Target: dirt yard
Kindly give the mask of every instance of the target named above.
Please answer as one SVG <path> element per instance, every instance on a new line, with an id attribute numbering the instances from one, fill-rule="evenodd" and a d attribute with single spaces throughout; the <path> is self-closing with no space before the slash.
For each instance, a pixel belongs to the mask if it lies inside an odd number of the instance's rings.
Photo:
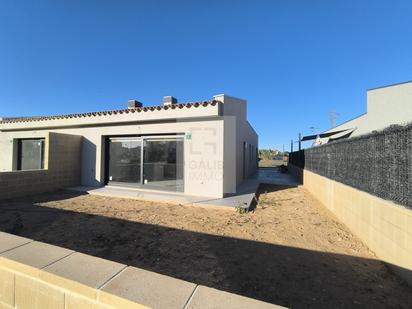
<path id="1" fill-rule="evenodd" d="M 153 203 L 64 192 L 0 202 L 0 226 L 1 230 L 94 255 L 227 291 L 294 308 L 412 308 L 412 290 L 388 270 L 373 254 L 306 191 L 300 187 L 262 186 L 258 205 L 253 213 L 241 214 L 231 211 L 189 206 Z"/>

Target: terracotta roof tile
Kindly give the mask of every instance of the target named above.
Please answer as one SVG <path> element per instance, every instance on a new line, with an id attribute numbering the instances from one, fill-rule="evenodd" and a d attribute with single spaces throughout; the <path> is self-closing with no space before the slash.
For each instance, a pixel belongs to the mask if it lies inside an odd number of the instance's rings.
<path id="1" fill-rule="evenodd" d="M 132 108 L 113 110 L 104 111 L 73 114 L 60 115 L 50 116 L 42 116 L 20 117 L 8 117 L 0 118 L 0 124 L 5 123 L 10 123 L 29 122 L 49 120 L 68 119 L 73 118 L 90 117 L 103 116 L 121 114 L 125 114 L 139 112 L 158 111 L 171 109 L 173 110 L 177 108 L 182 109 L 185 107 L 188 108 L 194 107 L 196 108 L 201 107 L 214 106 L 220 102 L 216 100 L 210 100 L 212 101 L 193 102 L 154 106 Z"/>

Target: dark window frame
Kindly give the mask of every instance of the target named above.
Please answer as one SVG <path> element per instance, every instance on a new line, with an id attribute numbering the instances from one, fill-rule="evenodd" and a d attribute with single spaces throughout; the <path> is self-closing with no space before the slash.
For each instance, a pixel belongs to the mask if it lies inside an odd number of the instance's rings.
<path id="1" fill-rule="evenodd" d="M 22 142 L 25 141 L 37 141 L 41 142 L 40 164 L 40 168 L 35 170 L 41 170 L 45 169 L 45 138 L 20 138 L 18 139 L 17 140 L 17 170 L 23 170 L 22 167 Z"/>

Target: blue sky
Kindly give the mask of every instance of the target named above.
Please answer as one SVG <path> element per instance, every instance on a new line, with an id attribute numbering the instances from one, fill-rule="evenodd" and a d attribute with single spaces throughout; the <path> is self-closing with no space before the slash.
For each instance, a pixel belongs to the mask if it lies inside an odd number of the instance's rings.
<path id="1" fill-rule="evenodd" d="M 412 1 L 231 1 L 227 0 L 189 1 L 0 1 L 0 116 L 44 115 L 102 110 L 124 107 L 128 99 L 135 98 L 147 105 L 158 105 L 164 95 L 173 95 L 181 101 L 206 100 L 216 94 L 223 93 L 247 99 L 249 119 L 259 134 L 261 147 L 289 148 L 291 137 L 296 139 L 299 132 L 310 135 L 312 126 L 324 130 L 330 126 L 329 113 L 336 110 L 338 124 L 366 111 L 366 89 L 412 79 Z"/>

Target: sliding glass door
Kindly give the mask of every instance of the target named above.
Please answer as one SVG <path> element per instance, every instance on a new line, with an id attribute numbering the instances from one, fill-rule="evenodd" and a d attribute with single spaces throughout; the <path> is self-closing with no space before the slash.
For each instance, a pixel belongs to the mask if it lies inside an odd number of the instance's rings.
<path id="1" fill-rule="evenodd" d="M 144 143 L 144 150 L 143 161 L 144 167 L 143 172 L 144 184 L 156 188 L 175 191 L 183 191 L 183 139 L 147 139 Z"/>
<path id="2" fill-rule="evenodd" d="M 137 186 L 142 186 L 148 188 L 172 191 L 183 192 L 184 188 L 184 183 L 183 176 L 184 172 L 183 145 L 183 138 L 179 137 L 166 138 L 152 137 L 123 137 L 119 138 L 109 138 L 109 162 L 108 166 L 109 170 L 108 179 L 110 184 L 123 184 Z"/>
<path id="3" fill-rule="evenodd" d="M 109 182 L 118 182 L 130 184 L 141 184 L 141 150 L 142 140 L 135 138 L 112 138 L 110 141 L 109 168 Z"/>

